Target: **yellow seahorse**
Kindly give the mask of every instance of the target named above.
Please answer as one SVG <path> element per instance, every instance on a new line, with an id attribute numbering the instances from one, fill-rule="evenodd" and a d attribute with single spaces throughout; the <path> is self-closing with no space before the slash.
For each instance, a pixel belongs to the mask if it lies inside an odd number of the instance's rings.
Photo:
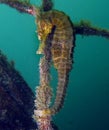
<path id="1" fill-rule="evenodd" d="M 54 104 L 51 108 L 51 113 L 54 114 L 60 110 L 63 104 L 66 91 L 66 87 L 67 87 L 69 71 L 71 70 L 72 66 L 72 56 L 71 58 L 72 53 L 72 49 L 74 45 L 73 43 L 74 41 L 72 24 L 71 23 L 68 16 L 64 13 L 56 10 L 50 10 L 52 11 L 42 12 L 41 11 L 40 16 L 37 17 L 36 21 L 38 28 L 38 35 L 39 39 L 41 42 L 38 52 L 39 53 L 43 53 L 44 45 L 45 47 L 46 42 L 45 42 L 48 35 L 48 34 L 52 33 L 52 29 L 54 29 L 53 34 L 53 38 L 51 41 L 51 49 L 52 59 L 54 66 L 57 70 L 58 74 L 58 84 L 56 93 L 56 97 L 54 103 Z"/>

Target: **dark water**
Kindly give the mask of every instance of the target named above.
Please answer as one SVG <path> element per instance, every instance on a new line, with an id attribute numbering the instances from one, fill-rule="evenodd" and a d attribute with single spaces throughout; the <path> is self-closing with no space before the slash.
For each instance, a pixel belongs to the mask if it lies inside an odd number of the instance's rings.
<path id="1" fill-rule="evenodd" d="M 76 36 L 76 45 L 74 55 L 74 67 L 70 75 L 69 86 L 65 103 L 64 107 L 61 112 L 57 114 L 54 118 L 55 123 L 59 126 L 60 130 L 109 130 L 109 40 L 99 37 L 88 37 Z M 16 68 L 19 70 L 25 79 L 34 91 L 35 90 L 35 86 L 39 85 L 39 79 L 38 64 L 40 56 L 36 55 L 35 53 L 38 47 L 39 43 L 35 33 L 36 28 L 34 20 L 36 20 L 33 17 L 26 14 L 20 14 L 15 10 L 4 5 L 0 5 L 0 49 L 7 55 L 10 60 L 14 60 Z M 99 1 L 101 0 L 71 0 L 67 1 L 59 0 L 54 0 L 55 6 L 56 9 L 61 10 L 67 13 L 71 18 L 72 22 L 77 22 L 82 19 L 91 21 L 94 25 L 105 28 L 109 29 L 109 1 L 107 0 Z M 55 78 L 56 77 L 52 76 L 52 83 L 55 87 Z M 39 0 L 33 3 L 40 3 Z"/>

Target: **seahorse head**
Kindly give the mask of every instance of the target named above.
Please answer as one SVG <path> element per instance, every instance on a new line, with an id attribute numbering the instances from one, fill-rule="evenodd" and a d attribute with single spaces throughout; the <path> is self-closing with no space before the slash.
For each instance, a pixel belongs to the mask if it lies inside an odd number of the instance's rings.
<path id="1" fill-rule="evenodd" d="M 51 31 L 52 27 L 52 24 L 47 20 L 42 19 L 38 21 L 37 24 L 37 29 L 38 37 L 40 41 L 45 41 L 46 39 L 46 38 Z"/>
<path id="2" fill-rule="evenodd" d="M 41 42 L 38 50 L 38 54 L 41 54 L 42 53 L 45 46 L 45 42 L 47 37 L 51 31 L 53 26 L 49 18 L 44 16 L 46 16 L 46 13 L 40 13 L 40 17 L 39 15 L 36 20 L 37 27 L 37 31 L 36 31 L 38 34 L 38 38 L 40 41 Z"/>

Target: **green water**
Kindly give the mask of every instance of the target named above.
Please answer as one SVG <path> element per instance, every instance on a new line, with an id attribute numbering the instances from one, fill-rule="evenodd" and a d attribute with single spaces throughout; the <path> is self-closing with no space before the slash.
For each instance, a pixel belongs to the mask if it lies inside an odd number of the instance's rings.
<path id="1" fill-rule="evenodd" d="M 97 37 L 86 37 L 76 36 L 76 45 L 74 55 L 74 62 L 73 69 L 70 74 L 69 86 L 68 88 L 67 95 L 64 106 L 61 112 L 57 114 L 54 118 L 55 123 L 56 123 L 60 130 L 109 130 L 109 41 L 103 38 Z M 39 85 L 39 79 L 38 64 L 40 56 L 35 54 L 39 43 L 35 33 L 36 28 L 34 20 L 36 20 L 32 16 L 25 14 L 20 14 L 15 10 L 5 5 L 0 5 L 0 49 L 8 56 L 9 60 L 14 60 L 16 69 L 20 71 L 20 72 L 24 78 L 31 87 L 34 92 L 35 86 Z M 104 1 L 96 0 L 70 0 L 66 1 L 60 0 L 54 0 L 55 6 L 56 9 L 61 10 L 65 12 L 70 16 L 72 21 L 75 22 L 79 21 L 81 19 L 85 19 L 91 21 L 95 25 L 105 28 L 109 29 L 109 0 L 102 0 Z M 55 86 L 55 78 L 56 77 L 52 76 L 53 81 L 52 82 L 53 86 Z M 41 3 L 39 0 L 37 2 Z"/>

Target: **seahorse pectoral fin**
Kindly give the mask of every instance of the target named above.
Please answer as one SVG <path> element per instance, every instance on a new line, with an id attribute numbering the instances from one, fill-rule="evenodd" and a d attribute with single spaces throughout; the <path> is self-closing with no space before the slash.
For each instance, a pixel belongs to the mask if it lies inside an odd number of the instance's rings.
<path id="1" fill-rule="evenodd" d="M 73 25 L 75 32 L 76 36 L 78 34 L 84 36 L 91 36 L 89 35 L 94 36 L 99 36 L 104 37 L 109 39 L 109 30 L 97 27 L 94 26 L 89 23 L 90 22 L 85 21 L 81 21 L 78 23 L 74 23 Z"/>

